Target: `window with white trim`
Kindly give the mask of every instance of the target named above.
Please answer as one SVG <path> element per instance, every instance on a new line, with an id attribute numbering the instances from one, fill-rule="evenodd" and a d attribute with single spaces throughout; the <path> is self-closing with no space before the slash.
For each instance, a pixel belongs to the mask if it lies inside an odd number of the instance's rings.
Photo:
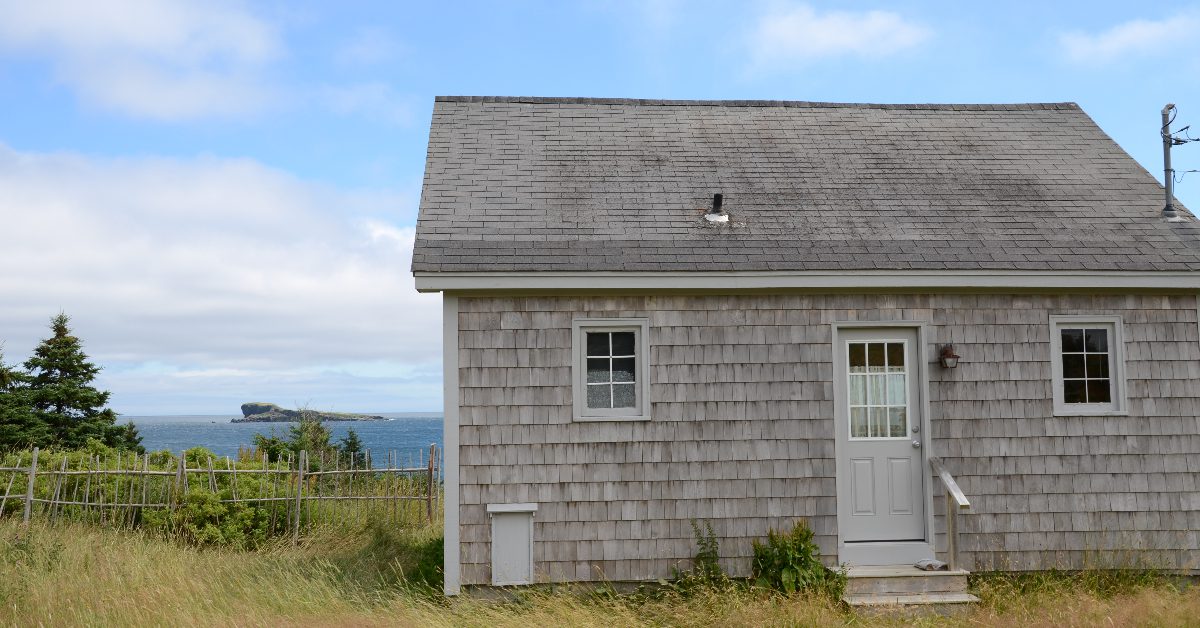
<path id="1" fill-rule="evenodd" d="M 1056 415 L 1112 414 L 1125 412 L 1125 394 L 1123 344 L 1121 318 L 1116 316 L 1050 316 L 1051 334 L 1054 411 Z"/>
<path id="2" fill-rule="evenodd" d="M 647 369 L 648 343 L 648 319 L 578 319 L 573 322 L 573 403 L 575 420 L 649 420 L 649 381 Z"/>

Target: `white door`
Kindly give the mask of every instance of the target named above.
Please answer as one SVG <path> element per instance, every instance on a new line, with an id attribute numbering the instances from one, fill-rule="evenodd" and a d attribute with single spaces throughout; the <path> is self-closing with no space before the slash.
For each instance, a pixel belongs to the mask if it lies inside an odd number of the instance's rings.
<path id="1" fill-rule="evenodd" d="M 921 420 L 920 357 L 917 330 L 909 328 L 882 328 L 878 329 L 841 329 L 835 349 L 835 394 L 838 447 L 838 497 L 840 537 L 843 542 L 925 541 L 925 527 Z"/>

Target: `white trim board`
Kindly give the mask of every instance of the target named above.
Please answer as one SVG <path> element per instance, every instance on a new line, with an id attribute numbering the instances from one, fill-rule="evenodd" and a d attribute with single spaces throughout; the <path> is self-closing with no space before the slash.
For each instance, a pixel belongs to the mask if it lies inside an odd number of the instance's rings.
<path id="1" fill-rule="evenodd" d="M 538 508 L 538 503 L 506 503 L 504 504 L 487 504 L 486 510 L 489 513 L 537 512 Z"/>
<path id="2" fill-rule="evenodd" d="M 459 594 L 461 579 L 460 565 L 461 555 L 459 524 L 460 501 L 459 496 L 459 397 L 458 364 L 458 297 L 451 295 L 443 295 L 443 330 L 444 426 L 444 497 L 443 501 L 444 519 L 444 595 L 451 596 Z"/>
<path id="3" fill-rule="evenodd" d="M 501 291 L 560 290 L 752 290 L 775 289 L 865 289 L 888 290 L 933 289 L 1075 289 L 1200 290 L 1200 271 L 1003 271 L 925 270 L 899 271 L 858 270 L 854 271 L 739 271 L 649 272 L 414 272 L 416 288 L 421 292 L 469 290 Z"/>

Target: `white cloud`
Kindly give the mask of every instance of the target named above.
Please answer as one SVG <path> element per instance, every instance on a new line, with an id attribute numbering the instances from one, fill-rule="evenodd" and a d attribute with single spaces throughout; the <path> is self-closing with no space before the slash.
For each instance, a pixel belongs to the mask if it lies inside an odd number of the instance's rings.
<path id="1" fill-rule="evenodd" d="M 789 8 L 779 8 L 761 17 L 751 34 L 749 42 L 754 62 L 760 66 L 809 61 L 822 58 L 842 56 L 855 56 L 867 58 L 882 57 L 914 47 L 926 41 L 931 35 L 930 28 L 908 20 L 896 13 L 876 10 L 863 12 L 835 11 L 820 13 L 805 5 Z"/>
<path id="2" fill-rule="evenodd" d="M 1184 13 L 1160 21 L 1134 20 L 1120 24 L 1096 34 L 1074 32 L 1062 34 L 1059 39 L 1063 51 L 1070 60 L 1083 63 L 1110 62 L 1124 57 L 1146 55 L 1193 41 L 1200 26 L 1200 18 L 1193 14 Z"/>
<path id="3" fill-rule="evenodd" d="M 353 84 L 328 86 L 319 92 L 319 103 L 334 113 L 341 115 L 355 115 L 399 126 L 407 126 L 413 122 L 413 109 L 407 98 L 397 92 L 388 84 L 381 82 L 367 82 Z"/>
<path id="4" fill-rule="evenodd" d="M 0 326 L 7 362 L 20 362 L 46 333 L 49 317 L 61 310 L 72 316 L 86 351 L 105 367 L 103 384 L 114 392 L 114 407 L 126 412 L 232 409 L 250 399 L 311 402 L 313 406 L 366 410 L 435 409 L 440 368 L 440 298 L 415 293 L 409 271 L 414 230 L 409 226 L 416 198 L 389 190 L 343 190 L 308 182 L 247 159 L 103 159 L 75 154 L 18 152 L 0 144 L 0 247 L 7 261 L 0 265 Z"/>
<path id="5" fill-rule="evenodd" d="M 0 51 L 48 57 L 59 79 L 79 92 L 86 101 L 131 115 L 162 119 L 174 119 L 243 114 L 259 110 L 273 98 L 261 70 L 283 53 L 283 45 L 273 26 L 233 2 L 190 0 L 107 0 L 103 2 L 76 2 L 69 0 L 0 0 Z"/>
<path id="6" fill-rule="evenodd" d="M 397 40 L 382 29 L 375 27 L 365 27 L 360 29 L 338 49 L 334 53 L 335 60 L 346 65 L 371 65 L 395 60 L 402 53 L 402 47 Z"/>

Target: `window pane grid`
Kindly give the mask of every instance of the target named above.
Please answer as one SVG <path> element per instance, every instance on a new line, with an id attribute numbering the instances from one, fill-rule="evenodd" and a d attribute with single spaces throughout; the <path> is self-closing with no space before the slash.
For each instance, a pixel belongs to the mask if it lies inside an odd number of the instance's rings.
<path id="1" fill-rule="evenodd" d="M 636 407 L 636 359 L 634 337 L 634 332 L 586 332 L 586 393 L 587 407 L 593 409 L 608 409 Z"/>
<path id="2" fill-rule="evenodd" d="M 1070 404 L 1110 403 L 1112 399 L 1111 391 L 1109 339 L 1107 328 L 1062 328 L 1060 332 L 1063 385 L 1063 402 Z"/>
<path id="3" fill-rule="evenodd" d="M 894 438 L 907 437 L 907 374 L 905 360 L 905 342 L 852 342 L 847 344 L 848 354 L 848 383 L 851 438 Z"/>

